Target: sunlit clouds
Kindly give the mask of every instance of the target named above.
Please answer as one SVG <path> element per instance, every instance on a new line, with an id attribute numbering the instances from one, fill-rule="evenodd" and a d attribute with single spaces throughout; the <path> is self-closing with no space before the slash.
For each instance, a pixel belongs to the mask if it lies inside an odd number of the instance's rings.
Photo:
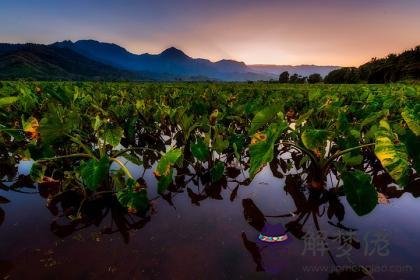
<path id="1" fill-rule="evenodd" d="M 135 53 L 157 53 L 170 46 L 178 47 L 191 56 L 208 58 L 214 61 L 225 58 L 243 61 L 249 64 L 305 64 L 357 66 L 373 57 L 380 57 L 392 52 L 398 52 L 420 44 L 420 1 L 407 0 L 399 1 L 386 0 L 358 1 L 311 1 L 307 0 L 285 1 L 193 1 L 189 0 L 177 1 L 136 1 L 132 0 L 116 1 L 50 1 L 42 0 L 20 1 L 5 0 L 0 2 L 0 42 L 30 42 L 49 43 L 67 39 L 74 40 L 90 38 L 119 44 Z"/>

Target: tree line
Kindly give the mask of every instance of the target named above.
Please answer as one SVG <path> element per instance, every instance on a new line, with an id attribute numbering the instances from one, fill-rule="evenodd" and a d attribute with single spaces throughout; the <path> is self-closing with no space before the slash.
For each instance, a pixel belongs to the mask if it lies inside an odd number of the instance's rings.
<path id="1" fill-rule="evenodd" d="M 359 67 L 345 67 L 331 71 L 323 80 L 321 75 L 317 73 L 312 74 L 308 77 L 303 77 L 297 74 L 290 75 L 287 71 L 280 74 L 279 79 L 279 83 L 318 83 L 323 82 L 329 84 L 338 84 L 345 83 L 349 84 L 362 83 L 377 83 L 377 84 L 394 82 L 408 80 L 420 80 L 420 45 L 414 48 L 403 52 L 399 54 L 391 54 L 382 59 L 374 58 L 369 62 L 364 64 Z"/>
<path id="2" fill-rule="evenodd" d="M 315 83 L 319 83 L 323 81 L 323 80 L 322 76 L 318 73 L 316 73 L 312 74 L 307 77 L 296 74 L 290 75 L 288 71 L 285 71 L 280 74 L 279 78 L 279 82 L 282 83 L 296 83 L 294 84 L 302 83 L 300 84 L 307 83 L 313 84 Z"/>

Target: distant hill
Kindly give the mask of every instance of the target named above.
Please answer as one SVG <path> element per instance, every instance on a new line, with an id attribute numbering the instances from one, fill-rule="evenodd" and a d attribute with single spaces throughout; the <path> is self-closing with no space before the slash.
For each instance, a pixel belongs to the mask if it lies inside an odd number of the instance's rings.
<path id="1" fill-rule="evenodd" d="M 123 70 L 92 60 L 71 50 L 49 46 L 34 44 L 0 44 L 0 79 L 9 79 L 30 78 L 40 80 L 151 80 L 150 76 Z"/>

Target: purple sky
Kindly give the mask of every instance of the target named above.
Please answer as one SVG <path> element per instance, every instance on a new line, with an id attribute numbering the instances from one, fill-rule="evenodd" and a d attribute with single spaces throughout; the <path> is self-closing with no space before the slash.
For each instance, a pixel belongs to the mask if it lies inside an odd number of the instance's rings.
<path id="1" fill-rule="evenodd" d="M 152 1 L 134 0 L 121 0 L 117 1 L 105 0 L 0 0 L 0 42 L 28 42 L 49 43 L 62 40 L 95 39 L 119 44 L 135 53 L 157 53 L 170 46 L 178 47 L 191 56 L 208 58 L 214 60 L 225 58 L 244 61 L 249 64 L 307 64 L 357 66 L 373 57 L 380 57 L 392 52 L 398 52 L 420 44 L 420 0 L 367 0 L 337 1 L 295 0 L 286 1 L 258 0 L 214 0 L 210 1 L 194 0 L 156 0 Z"/>

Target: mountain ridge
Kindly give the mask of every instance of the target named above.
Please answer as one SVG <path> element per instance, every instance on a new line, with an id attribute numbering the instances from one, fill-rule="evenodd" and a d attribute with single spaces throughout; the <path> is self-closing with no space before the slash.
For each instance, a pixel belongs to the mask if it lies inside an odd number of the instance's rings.
<path id="1" fill-rule="evenodd" d="M 29 78 L 41 80 L 152 80 L 153 77 L 144 73 L 136 73 L 114 68 L 114 67 L 95 61 L 89 59 L 69 49 L 60 49 L 46 45 L 29 43 L 27 44 L 16 44 L 14 45 L 0 44 L 0 79 L 12 79 Z"/>
<path id="2" fill-rule="evenodd" d="M 10 44 L 0 43 L 0 53 L 3 57 L 3 64 L 7 64 L 5 59 L 16 59 L 20 54 L 5 56 L 5 53 L 16 52 L 24 48 L 31 49 L 35 52 L 39 49 L 51 48 L 49 51 L 62 58 L 57 61 L 67 61 L 70 68 L 72 61 L 63 59 L 66 54 L 73 58 L 78 53 L 77 60 L 82 70 L 84 63 L 91 73 L 85 72 L 82 76 L 99 78 L 97 74 L 104 79 L 111 77 L 118 79 L 137 80 L 154 80 L 169 81 L 182 80 L 186 81 L 195 80 L 236 81 L 250 81 L 278 79 L 278 75 L 285 69 L 290 72 L 302 75 L 309 75 L 319 69 L 322 75 L 327 72 L 339 68 L 334 66 L 292 66 L 270 65 L 247 65 L 243 62 L 230 59 L 223 59 L 213 62 L 204 58 L 193 58 L 181 50 L 175 47 L 170 47 L 157 54 L 151 54 L 147 53 L 139 54 L 132 53 L 123 47 L 113 43 L 101 42 L 90 39 L 74 41 L 66 40 L 47 45 L 30 43 L 22 44 Z M 44 59 L 43 64 L 46 68 L 41 68 L 47 71 L 45 76 L 55 77 L 53 71 L 49 67 L 55 62 L 48 59 L 42 51 L 30 57 L 38 61 Z M 19 59 L 21 69 L 26 69 L 31 73 L 36 73 L 34 66 L 23 59 Z M 107 70 L 108 74 L 102 77 L 99 72 L 92 68 L 93 62 L 97 62 L 99 66 Z M 78 77 L 77 73 L 69 73 L 63 75 L 71 78 Z M 59 55 L 60 50 L 68 50 L 72 53 L 64 51 Z M 7 77 L 7 73 L 3 73 L 0 77 Z M 28 52 L 25 54 L 30 60 Z M 64 73 L 60 72 L 59 76 Z M 59 68 L 63 67 L 55 65 Z"/>

